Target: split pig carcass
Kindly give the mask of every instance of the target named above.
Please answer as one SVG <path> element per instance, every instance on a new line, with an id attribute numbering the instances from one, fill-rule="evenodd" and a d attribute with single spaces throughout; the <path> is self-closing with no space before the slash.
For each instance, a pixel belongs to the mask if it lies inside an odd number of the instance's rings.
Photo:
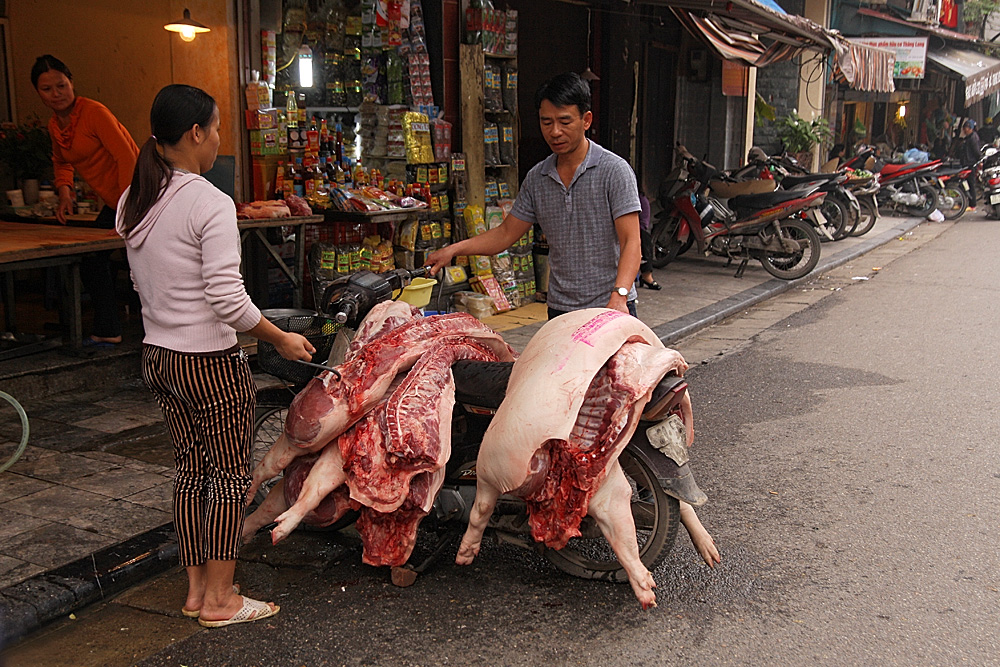
<path id="1" fill-rule="evenodd" d="M 627 574 L 634 593 L 644 608 L 655 606 L 654 579 L 640 560 L 631 505 L 632 489 L 616 459 L 635 431 L 642 411 L 659 379 L 671 371 L 681 374 L 688 368 L 680 353 L 664 347 L 652 331 L 635 317 L 607 309 L 588 309 L 565 314 L 543 325 L 514 364 L 506 394 L 483 439 L 478 458 L 476 500 L 455 562 L 468 565 L 478 555 L 483 534 L 500 494 L 510 494 L 526 500 L 533 539 L 555 549 L 562 549 L 572 537 L 580 534 L 579 526 L 584 515 L 592 515 Z M 685 395 L 685 411 L 690 415 L 690 404 Z M 694 438 L 688 419 L 689 441 Z"/>
<path id="2" fill-rule="evenodd" d="M 343 365 L 312 380 L 290 405 L 283 433 L 255 470 L 247 498 L 249 503 L 261 483 L 278 475 L 302 455 L 318 453 L 301 482 L 294 486 L 287 482 L 276 484 L 257 510 L 245 522 L 243 539 L 249 539 L 260 527 L 276 521 L 272 534 L 274 544 L 287 536 L 300 522 L 316 516 L 316 509 L 343 485 L 349 490 L 351 506 L 363 512 L 358 527 L 365 545 L 365 562 L 378 565 L 403 565 L 415 542 L 417 524 L 430 508 L 443 479 L 443 467 L 450 454 L 451 410 L 455 399 L 450 367 L 456 360 L 513 361 L 515 354 L 500 336 L 474 318 L 462 313 L 408 319 L 388 306 L 373 314 L 382 321 L 363 323 L 358 335 L 365 344 L 351 347 Z"/>

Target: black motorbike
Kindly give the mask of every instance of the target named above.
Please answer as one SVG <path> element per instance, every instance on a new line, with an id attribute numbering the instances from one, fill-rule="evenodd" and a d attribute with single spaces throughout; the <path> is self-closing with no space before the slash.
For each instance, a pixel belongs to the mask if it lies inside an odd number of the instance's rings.
<path id="1" fill-rule="evenodd" d="M 687 425 L 691 411 L 683 409 L 688 381 L 671 373 L 661 378 L 642 416 L 642 421 L 618 460 L 633 488 L 632 513 L 635 520 L 641 561 L 652 572 L 671 549 L 679 527 L 679 500 L 700 507 L 708 499 L 695 482 L 688 462 Z M 452 366 L 457 391 L 452 426 L 452 453 L 446 465 L 446 479 L 429 514 L 420 525 L 421 532 L 437 536 L 433 546 L 423 558 L 416 558 L 416 550 L 407 565 L 393 569 L 392 578 L 397 585 L 408 585 L 441 554 L 456 544 L 465 530 L 476 493 L 475 467 L 482 436 L 504 397 L 513 362 L 459 361 Z M 559 550 L 542 547 L 532 540 L 525 502 L 513 496 L 501 496 L 487 529 L 499 540 L 542 552 L 560 570 L 582 578 L 624 582 L 629 579 L 595 522 L 586 516 L 580 527 L 581 534 Z M 364 270 L 329 285 L 323 297 L 323 314 L 308 318 L 311 330 L 322 332 L 338 323 L 355 329 L 375 304 L 393 298 L 392 294 L 426 271 L 398 269 L 378 275 Z M 296 394 L 305 383 L 259 391 L 253 456 L 257 463 L 281 434 L 290 403 Z M 259 358 L 261 369 L 280 377 L 305 362 L 289 362 L 271 354 Z M 357 515 L 351 511 L 326 529 L 340 529 L 353 523 Z M 268 490 L 262 486 L 256 500 L 262 501 Z M 333 334 L 320 334 L 315 343 Z"/>

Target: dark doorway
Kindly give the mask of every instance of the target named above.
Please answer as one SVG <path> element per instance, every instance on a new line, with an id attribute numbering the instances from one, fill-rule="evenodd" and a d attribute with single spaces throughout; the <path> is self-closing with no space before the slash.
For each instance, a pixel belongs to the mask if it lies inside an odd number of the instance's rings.
<path id="1" fill-rule="evenodd" d="M 656 41 L 647 43 L 645 50 L 640 135 L 641 141 L 638 159 L 638 176 L 640 188 L 645 187 L 647 196 L 655 197 L 659 183 L 672 168 L 673 162 L 675 129 L 674 124 L 676 89 L 676 48 Z"/>

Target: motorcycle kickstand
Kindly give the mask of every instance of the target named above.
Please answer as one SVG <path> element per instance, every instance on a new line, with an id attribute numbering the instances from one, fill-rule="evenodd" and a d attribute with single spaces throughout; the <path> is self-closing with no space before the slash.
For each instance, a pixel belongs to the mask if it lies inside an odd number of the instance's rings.
<path id="1" fill-rule="evenodd" d="M 741 278 L 750 259 L 744 258 L 741 262 L 733 278 Z"/>
<path id="2" fill-rule="evenodd" d="M 435 545 L 430 555 L 426 558 L 417 566 L 413 566 L 409 562 L 401 566 L 393 566 L 391 569 L 391 579 L 393 584 L 399 587 L 407 587 L 411 585 L 415 582 L 417 575 L 425 571 L 431 564 L 435 560 L 440 556 L 442 552 L 454 542 L 456 534 L 451 531 L 445 531 Z"/>

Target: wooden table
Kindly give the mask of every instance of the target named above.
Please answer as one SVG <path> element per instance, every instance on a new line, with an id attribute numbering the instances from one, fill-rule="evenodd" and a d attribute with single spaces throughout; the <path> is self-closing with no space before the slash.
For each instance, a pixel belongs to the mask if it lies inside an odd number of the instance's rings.
<path id="1" fill-rule="evenodd" d="M 79 266 L 81 255 L 86 253 L 123 248 L 124 242 L 115 231 L 97 228 L 28 222 L 0 222 L 0 272 L 5 276 L 3 293 L 6 330 L 14 331 L 16 327 L 13 275 L 15 271 L 47 267 L 59 267 L 68 301 L 63 308 L 63 316 L 69 326 L 70 343 L 75 347 L 82 346 L 81 289 Z M 259 220 L 239 220 L 241 240 L 256 239 L 294 284 L 294 307 L 301 307 L 303 296 L 305 255 L 303 225 L 324 223 L 323 215 Z M 293 267 L 288 266 L 264 234 L 265 229 L 282 226 L 297 226 L 295 237 L 295 259 Z"/>
<path id="2" fill-rule="evenodd" d="M 302 308 L 304 292 L 304 274 L 305 256 L 304 225 L 324 223 L 324 216 L 318 215 L 282 218 L 272 218 L 256 220 L 240 220 L 241 240 L 245 245 L 248 239 L 255 239 L 276 263 L 278 267 L 289 279 L 293 286 L 293 308 Z M 265 229 L 284 226 L 296 226 L 293 267 L 288 266 L 272 243 L 266 238 Z M 241 269 L 245 279 L 249 281 L 248 267 L 244 265 Z"/>
<path id="3" fill-rule="evenodd" d="M 64 305 L 64 313 L 70 328 L 70 343 L 76 347 L 82 346 L 82 333 L 79 266 L 80 256 L 84 253 L 115 249 L 124 247 L 124 242 L 113 230 L 45 224 L 0 221 L 0 272 L 5 275 L 4 283 L 5 323 L 8 330 L 14 331 L 16 327 L 14 308 L 14 287 L 13 272 L 20 270 L 47 267 L 59 267 L 70 302 Z"/>

